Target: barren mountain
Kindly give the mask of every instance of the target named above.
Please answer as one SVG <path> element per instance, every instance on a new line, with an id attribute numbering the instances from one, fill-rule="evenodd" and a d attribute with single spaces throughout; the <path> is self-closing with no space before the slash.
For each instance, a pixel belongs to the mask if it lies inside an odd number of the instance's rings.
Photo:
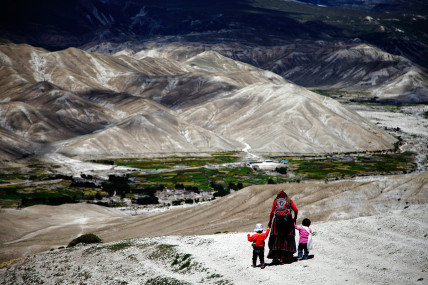
<path id="1" fill-rule="evenodd" d="M 308 91 L 295 85 L 285 83 L 281 85 L 254 84 L 240 90 L 227 98 L 221 98 L 183 112 L 180 116 L 187 121 L 228 137 L 250 144 L 253 152 L 321 153 L 338 151 L 343 152 L 357 150 L 376 150 L 388 148 L 393 141 L 387 134 L 374 127 L 368 122 L 355 113 L 348 110 L 333 100 Z"/>
<path id="2" fill-rule="evenodd" d="M 147 57 L 137 59 L 124 54 L 110 55 L 91 53 L 76 49 L 51 52 L 25 45 L 8 45 L 0 46 L 2 81 L 0 97 L 1 126 L 33 142 L 49 143 L 63 140 L 61 151 L 74 154 L 110 154 L 121 155 L 152 152 L 185 152 L 239 150 L 247 143 L 256 152 L 277 152 L 310 153 L 390 149 L 394 141 L 392 137 L 333 100 L 316 94 L 288 82 L 278 75 L 231 59 L 214 52 L 204 52 L 183 62 Z"/>
<path id="3" fill-rule="evenodd" d="M 402 104 L 427 103 L 427 73 L 428 61 L 427 2 L 422 0 L 414 1 L 305 1 L 260 0 L 248 1 L 198 1 L 192 0 L 168 2 L 149 0 L 127 1 L 123 0 L 51 1 L 36 4 L 27 0 L 6 1 L 0 10 L 0 36 L 15 42 L 32 44 L 52 49 L 60 49 L 79 46 L 91 52 L 131 54 L 138 59 L 145 57 L 163 57 L 182 61 L 206 51 L 216 51 L 223 55 L 276 73 L 301 86 L 329 90 L 344 90 L 364 95 L 360 100 L 383 100 L 387 97 L 387 103 Z M 127 83 L 129 74 L 117 79 Z M 34 57 L 33 61 L 43 63 L 43 58 Z M 410 76 L 414 78 L 409 83 L 402 79 Z M 102 57 L 94 61 L 103 66 Z M 164 65 L 158 63 L 159 70 Z"/>
<path id="4" fill-rule="evenodd" d="M 162 43 L 154 42 L 103 45 L 88 47 L 88 50 L 104 52 L 111 49 L 115 50 L 130 46 L 140 52 L 130 52 L 129 55 L 138 59 L 148 55 L 181 61 L 185 61 L 198 54 L 211 50 L 233 59 L 253 65 L 273 72 L 301 86 L 327 90 L 347 90 L 358 94 L 364 92 L 363 100 L 374 99 L 382 100 L 388 98 L 391 103 L 407 104 L 428 102 L 426 97 L 428 82 L 428 74 L 426 70 L 419 67 L 404 57 L 388 53 L 371 45 L 361 43 L 360 38 L 348 41 L 297 41 L 287 45 L 269 46 L 260 46 L 234 42 L 227 44 L 197 44 L 191 41 L 187 42 L 172 39 L 165 39 Z"/>

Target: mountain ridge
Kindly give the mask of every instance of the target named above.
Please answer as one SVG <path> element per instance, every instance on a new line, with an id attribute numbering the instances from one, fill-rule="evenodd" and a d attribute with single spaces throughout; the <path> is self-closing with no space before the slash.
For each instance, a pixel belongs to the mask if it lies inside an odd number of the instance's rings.
<path id="1" fill-rule="evenodd" d="M 60 150 L 67 153 L 81 155 L 91 153 L 112 155 L 107 146 L 119 155 L 135 154 L 135 149 L 147 154 L 148 150 L 155 152 L 195 152 L 241 150 L 248 144 L 254 152 L 291 152 L 296 153 L 341 152 L 390 149 L 395 139 L 354 113 L 350 112 L 337 102 L 294 85 L 278 75 L 220 55 L 214 52 L 205 52 L 183 62 L 160 60 L 161 69 L 157 69 L 156 58 L 136 59 L 123 54 L 113 55 L 90 53 L 73 48 L 51 53 L 25 45 L 1 45 L 0 49 L 5 67 L 2 71 L 5 81 L 10 80 L 11 85 L 0 92 L 0 109 L 6 110 L 13 106 L 14 113 L 2 111 L 2 127 L 11 129 L 16 133 L 35 142 L 54 143 L 64 140 Z M 25 80 L 15 79 L 17 74 L 25 74 Z M 359 136 L 351 135 L 355 127 Z M 292 111 L 299 105 L 299 111 Z M 19 121 L 22 125 L 10 123 Z"/>

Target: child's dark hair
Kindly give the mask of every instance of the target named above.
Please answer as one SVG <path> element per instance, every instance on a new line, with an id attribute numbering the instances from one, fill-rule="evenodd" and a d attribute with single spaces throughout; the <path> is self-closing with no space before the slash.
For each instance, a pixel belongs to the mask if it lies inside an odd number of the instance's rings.
<path id="1" fill-rule="evenodd" d="M 311 223 L 311 222 L 308 218 L 304 218 L 306 219 L 303 219 L 302 224 L 304 226 L 309 227 Z"/>

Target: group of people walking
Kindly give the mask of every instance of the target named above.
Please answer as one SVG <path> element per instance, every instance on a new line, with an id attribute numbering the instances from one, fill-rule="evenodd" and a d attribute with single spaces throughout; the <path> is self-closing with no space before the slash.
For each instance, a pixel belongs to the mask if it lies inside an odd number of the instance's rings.
<path id="1" fill-rule="evenodd" d="M 309 227 L 312 222 L 306 218 L 302 221 L 302 228 L 296 225 L 298 210 L 294 203 L 284 191 L 280 191 L 274 199 L 269 219 L 267 230 L 263 233 L 264 229 L 262 224 L 257 224 L 254 230 L 256 233 L 252 235 L 248 234 L 247 239 L 253 244 L 253 251 L 252 266 L 256 267 L 257 258 L 259 257 L 261 269 L 265 268 L 264 256 L 265 240 L 269 235 L 268 246 L 269 250 L 267 258 L 272 259 L 272 264 L 289 263 L 293 262 L 293 255 L 296 251 L 295 232 L 297 229 L 299 232 L 298 259 L 308 259 L 309 254 L 312 244 L 312 231 Z"/>

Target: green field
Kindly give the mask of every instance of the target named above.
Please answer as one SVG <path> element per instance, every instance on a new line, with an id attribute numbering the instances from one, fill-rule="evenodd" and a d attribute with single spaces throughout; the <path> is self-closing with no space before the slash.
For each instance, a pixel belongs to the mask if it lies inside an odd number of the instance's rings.
<path id="1" fill-rule="evenodd" d="M 408 173 L 414 171 L 416 166 L 414 162 L 415 158 L 415 154 L 410 152 L 403 153 L 383 154 L 378 154 L 350 156 L 340 156 L 323 158 L 309 157 L 305 158 L 299 157 L 275 157 L 275 159 L 285 159 L 289 160 L 292 166 L 293 172 L 299 175 L 306 180 L 313 180 L 340 179 L 358 176 L 377 175 L 384 175 Z"/>
<path id="2" fill-rule="evenodd" d="M 117 194 L 123 197 L 134 198 L 137 193 L 152 195 L 158 190 L 168 188 L 186 189 L 197 192 L 202 190 L 211 191 L 221 191 L 225 195 L 231 190 L 238 190 L 246 186 L 273 183 L 296 182 L 303 180 L 314 180 L 329 181 L 371 175 L 386 175 L 408 173 L 415 170 L 415 154 L 411 152 L 383 154 L 378 153 L 358 154 L 338 154 L 321 157 L 285 156 L 271 157 L 275 160 L 289 160 L 288 174 L 284 175 L 275 172 L 255 171 L 249 167 L 243 166 L 243 163 L 227 164 L 239 161 L 239 156 L 235 154 L 220 154 L 210 157 L 170 157 L 150 159 L 115 159 L 113 163 L 147 169 L 163 168 L 171 170 L 147 174 L 138 172 L 128 173 L 132 181 L 121 182 L 117 184 L 101 186 L 82 184 L 73 184 L 70 176 L 58 175 L 47 173 L 51 166 L 40 162 L 30 164 L 30 172 L 19 173 L 19 169 L 8 169 L 7 173 L 0 174 L 0 205 L 12 205 L 28 206 L 36 204 L 45 204 L 54 205 L 84 201 L 92 201 L 96 197 L 100 198 L 108 195 L 116 190 Z M 90 184 L 90 177 L 82 174 L 82 179 Z"/>
<path id="3" fill-rule="evenodd" d="M 123 158 L 108 160 L 91 160 L 91 162 L 131 167 L 142 169 L 169 169 L 174 168 L 178 166 L 193 167 L 199 167 L 212 164 L 218 164 L 233 163 L 239 161 L 240 157 L 236 153 L 230 152 L 232 153 L 217 153 L 210 156 L 192 157 L 194 156 L 185 157 L 173 156 L 169 157 L 153 158 Z"/>
<path id="4" fill-rule="evenodd" d="M 197 187 L 202 190 L 212 190 L 209 183 L 213 182 L 224 185 L 224 187 L 228 187 L 229 183 L 237 184 L 241 182 L 244 187 L 251 185 L 260 184 L 267 184 L 269 179 L 271 179 L 276 183 L 281 183 L 287 181 L 286 177 L 278 175 L 279 176 L 268 175 L 263 172 L 257 172 L 248 167 L 236 167 L 232 168 L 224 168 L 214 169 L 202 168 L 182 170 L 153 174 L 143 174 L 135 173 L 130 176 L 137 177 L 142 181 L 137 183 L 144 186 L 161 184 L 169 188 L 174 188 L 174 185 L 178 183 L 187 186 L 192 186 Z"/>

